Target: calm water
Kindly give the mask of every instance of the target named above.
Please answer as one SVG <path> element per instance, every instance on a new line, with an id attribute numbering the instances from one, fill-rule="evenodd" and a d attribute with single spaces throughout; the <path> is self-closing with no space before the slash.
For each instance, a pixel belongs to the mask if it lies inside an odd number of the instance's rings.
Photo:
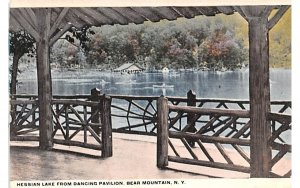
<path id="1" fill-rule="evenodd" d="M 206 98 L 219 98 L 242 99 L 249 99 L 249 74 L 247 70 L 237 70 L 239 71 L 225 72 L 213 72 L 209 71 L 191 72 L 181 72 L 165 74 L 159 73 L 126 74 L 92 71 L 52 71 L 53 87 L 53 94 L 65 95 L 84 94 L 89 94 L 91 89 L 96 87 L 108 94 L 135 95 L 150 95 L 157 96 L 161 95 L 172 96 L 186 96 L 187 91 L 191 89 L 197 93 L 197 97 Z M 271 100 L 291 100 L 291 70 L 281 69 L 272 69 L 270 73 L 271 93 Z M 17 90 L 18 94 L 37 94 L 36 72 L 33 72 L 27 75 L 21 75 L 20 83 Z M 152 85 L 162 85 L 173 86 L 173 88 L 156 88 Z"/>

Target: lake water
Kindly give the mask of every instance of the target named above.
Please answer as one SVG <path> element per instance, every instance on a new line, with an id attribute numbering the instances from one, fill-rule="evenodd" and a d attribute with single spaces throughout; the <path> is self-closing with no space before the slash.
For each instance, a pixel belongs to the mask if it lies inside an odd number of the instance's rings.
<path id="1" fill-rule="evenodd" d="M 90 94 L 90 90 L 96 87 L 108 94 L 112 94 L 148 96 L 158 96 L 162 95 L 169 96 L 186 96 L 187 91 L 191 89 L 194 90 L 199 98 L 219 98 L 242 99 L 249 99 L 249 74 L 248 70 L 241 70 L 226 72 L 200 71 L 198 72 L 181 72 L 164 74 L 160 73 L 121 74 L 120 73 L 102 72 L 92 70 L 86 71 L 63 71 L 53 70 L 52 75 L 53 82 L 52 85 L 54 95 Z M 270 73 L 271 95 L 271 100 L 291 100 L 291 70 L 287 69 L 271 69 Z M 20 83 L 17 89 L 17 94 L 37 94 L 37 89 L 36 72 L 20 74 Z M 161 85 L 164 84 L 168 87 L 158 88 L 153 87 L 153 85 Z"/>
<path id="2" fill-rule="evenodd" d="M 198 98 L 217 98 L 240 99 L 249 99 L 249 72 L 244 70 L 240 70 L 228 72 L 214 72 L 210 71 L 188 72 L 168 73 L 170 74 L 154 73 L 126 74 L 106 72 L 101 72 L 93 70 L 86 71 L 60 71 L 54 70 L 52 74 L 53 95 L 60 95 L 90 94 L 90 90 L 96 87 L 108 94 L 147 96 L 159 96 L 161 95 L 186 97 L 188 91 L 191 89 L 195 91 Z M 281 69 L 272 69 L 270 72 L 271 96 L 271 100 L 291 100 L 291 70 Z M 37 90 L 36 71 L 19 76 L 21 77 L 19 86 L 17 90 L 18 94 L 37 94 Z M 127 124 L 127 119 L 114 117 L 113 122 L 113 128 L 118 128 Z M 114 104 L 126 109 L 128 108 L 128 102 L 124 100 L 113 100 Z M 143 123 L 142 119 L 130 119 L 131 125 Z M 283 136 L 288 143 L 290 143 L 290 132 Z M 123 112 L 113 109 L 113 114 L 122 114 L 126 116 L 126 112 Z M 154 88 L 153 85 L 161 86 L 163 84 L 173 87 Z M 144 127 L 138 127 L 136 131 L 143 131 Z M 135 113 L 143 113 L 138 111 Z"/>

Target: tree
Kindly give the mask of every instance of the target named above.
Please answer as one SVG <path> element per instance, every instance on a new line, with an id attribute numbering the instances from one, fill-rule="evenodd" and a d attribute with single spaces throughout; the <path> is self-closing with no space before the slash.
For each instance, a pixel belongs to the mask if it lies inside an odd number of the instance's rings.
<path id="1" fill-rule="evenodd" d="M 79 65 L 81 61 L 82 57 L 81 58 L 82 54 L 87 54 L 90 50 L 90 48 L 91 36 L 95 34 L 94 30 L 89 26 L 85 26 L 84 28 L 78 29 L 74 27 L 72 27 L 67 31 L 65 35 L 58 40 L 51 49 L 51 61 L 61 67 L 69 67 L 72 65 Z M 67 41 L 68 43 L 65 42 Z"/>
<path id="2" fill-rule="evenodd" d="M 201 59 L 205 61 L 209 64 L 209 68 L 220 69 L 224 68 L 231 69 L 238 68 L 236 67 L 240 66 L 242 61 L 244 61 L 243 51 L 240 48 L 237 41 L 236 40 L 224 26 L 222 29 L 216 29 L 211 36 L 206 39 L 200 46 L 202 53 Z"/>
<path id="3" fill-rule="evenodd" d="M 35 41 L 32 36 L 31 36 L 27 33 L 24 31 L 20 31 L 18 32 L 10 32 L 9 35 L 9 52 L 13 57 L 13 62 L 10 73 L 11 74 L 10 93 L 12 95 L 16 94 L 17 79 L 18 69 L 18 64 L 20 59 L 23 55 L 27 53 L 29 57 L 33 57 L 36 52 L 35 43 Z"/>

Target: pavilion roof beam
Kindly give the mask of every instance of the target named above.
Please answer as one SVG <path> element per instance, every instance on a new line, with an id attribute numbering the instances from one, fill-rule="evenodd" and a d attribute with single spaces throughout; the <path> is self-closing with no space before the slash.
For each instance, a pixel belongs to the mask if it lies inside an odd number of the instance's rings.
<path id="1" fill-rule="evenodd" d="M 178 14 L 176 11 L 171 9 L 167 7 L 150 7 L 151 11 L 152 11 L 162 19 L 172 20 L 176 20 L 178 17 L 182 17 L 182 15 Z"/>
<path id="2" fill-rule="evenodd" d="M 78 19 L 79 18 L 82 22 L 83 23 L 87 23 L 82 25 L 82 26 L 87 25 L 97 25 L 101 22 L 99 22 L 96 20 L 95 20 L 88 15 L 84 14 L 81 10 L 80 12 L 80 8 L 74 8 L 69 11 L 73 13 L 73 16 L 76 15 Z"/>
<path id="3" fill-rule="evenodd" d="M 143 16 L 140 15 L 132 9 L 127 7 L 114 7 L 111 9 L 113 9 L 125 17 L 129 20 L 130 20 L 131 23 L 140 24 L 145 22 L 143 21 L 147 21 L 146 20 Z"/>
<path id="4" fill-rule="evenodd" d="M 194 8 L 203 14 L 203 15 L 210 16 L 215 16 L 216 13 L 220 13 L 218 12 L 220 11 L 213 7 L 196 7 Z"/>
<path id="5" fill-rule="evenodd" d="M 21 26 L 37 41 L 39 40 L 40 36 L 36 29 L 33 27 L 31 25 L 18 10 L 19 9 L 11 9 L 11 16 L 15 17 L 14 18 L 20 26 Z"/>
<path id="6" fill-rule="evenodd" d="M 19 11 L 19 12 L 22 16 L 27 22 L 28 23 L 32 26 L 31 27 L 35 29 L 36 31 L 37 29 L 37 24 L 36 20 L 37 21 L 36 19 L 32 19 L 31 17 L 25 9 L 26 8 L 21 8 L 17 10 Z"/>
<path id="7" fill-rule="evenodd" d="M 234 6 L 234 8 L 246 21 L 248 19 L 244 12 L 243 11 L 240 6 Z"/>
<path id="8" fill-rule="evenodd" d="M 113 20 L 112 21 L 121 25 L 126 25 L 128 24 L 130 20 L 115 10 L 111 8 L 107 7 L 103 8 L 104 7 L 100 7 L 96 9 L 98 10 L 97 11 L 101 12 L 104 16 L 108 17 Z"/>
<path id="9" fill-rule="evenodd" d="M 35 29 L 37 26 L 37 18 L 34 11 L 30 8 L 24 8 L 25 12 L 26 10 L 27 15 L 31 21 Z"/>
<path id="10" fill-rule="evenodd" d="M 60 31 L 54 34 L 56 35 L 51 36 L 51 38 L 49 42 L 50 47 L 51 46 L 63 35 L 73 26 L 71 25 L 73 24 L 69 23 L 65 25 L 64 28 L 58 30 Z"/>
<path id="11" fill-rule="evenodd" d="M 229 6 L 218 6 L 217 9 L 224 14 L 229 15 L 233 14 L 234 12 L 234 11 L 233 7 Z"/>
<path id="12" fill-rule="evenodd" d="M 132 9 L 136 12 L 144 17 L 148 20 L 152 22 L 159 22 L 161 19 L 161 17 L 152 11 L 147 8 L 141 7 L 134 7 L 130 8 Z"/>
<path id="13" fill-rule="evenodd" d="M 280 6 L 279 10 L 276 13 L 269 21 L 268 24 L 268 29 L 271 30 L 278 22 L 285 13 L 290 7 L 291 6 L 285 5 L 281 6 Z"/>
<path id="14" fill-rule="evenodd" d="M 175 9 L 183 15 L 184 15 L 184 17 L 189 18 L 193 18 L 198 14 L 194 14 L 196 13 L 189 8 L 187 7 L 175 7 L 172 9 Z"/>
<path id="15" fill-rule="evenodd" d="M 13 16 L 10 16 L 9 21 L 10 22 L 9 29 L 11 31 L 15 31 L 24 30 L 24 29 Z"/>
<path id="16" fill-rule="evenodd" d="M 66 15 L 69 10 L 69 8 L 62 8 L 61 12 L 60 13 L 57 18 L 52 25 L 50 31 L 50 35 L 51 37 L 54 33 L 59 27 L 63 21 L 63 19 L 64 19 Z"/>
<path id="17" fill-rule="evenodd" d="M 114 23 L 112 19 L 108 17 L 107 17 L 100 12 L 97 11 L 97 10 L 90 8 L 80 8 L 80 10 L 84 13 L 88 15 L 94 19 L 101 22 L 98 23 L 102 24 L 106 24 L 111 25 Z"/>
<path id="18" fill-rule="evenodd" d="M 79 15 L 75 14 L 78 12 L 75 11 L 74 13 L 74 9 L 70 9 L 72 10 L 69 10 L 69 12 L 66 16 L 66 20 L 67 20 L 72 23 L 72 25 L 76 27 L 76 28 L 80 28 L 86 25 L 91 25 L 91 22 L 93 22 L 89 19 L 83 19 L 81 16 L 83 15 Z"/>

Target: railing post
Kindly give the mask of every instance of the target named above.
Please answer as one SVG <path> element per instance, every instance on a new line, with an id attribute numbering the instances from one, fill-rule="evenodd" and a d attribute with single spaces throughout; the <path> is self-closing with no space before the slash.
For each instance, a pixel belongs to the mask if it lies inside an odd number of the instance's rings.
<path id="1" fill-rule="evenodd" d="M 187 106 L 191 106 L 196 107 L 196 93 L 194 91 L 190 90 L 189 90 L 187 94 L 187 100 L 188 98 L 187 105 Z M 195 114 L 189 113 L 187 115 L 187 122 L 190 126 L 187 130 L 187 132 L 191 132 L 192 133 L 196 132 L 195 123 L 196 122 L 192 122 L 192 119 L 194 119 Z M 191 147 L 194 147 L 195 146 L 195 142 L 194 141 L 190 139 L 186 139 L 188 143 Z"/>
<path id="2" fill-rule="evenodd" d="M 16 115 L 17 105 L 14 105 L 10 103 L 11 107 L 11 112 L 10 110 L 11 116 L 10 130 L 10 134 L 11 138 L 13 136 L 15 136 L 14 127 L 16 126 L 13 124 L 17 122 L 15 122 L 16 118 Z M 12 95 L 11 100 L 16 100 L 16 98 L 17 97 L 13 96 Z"/>
<path id="3" fill-rule="evenodd" d="M 101 136 L 102 142 L 102 157 L 111 157 L 113 152 L 112 151 L 112 133 L 111 114 L 111 98 L 104 95 L 103 94 L 103 99 L 101 99 L 101 116 L 102 132 Z"/>
<path id="4" fill-rule="evenodd" d="M 101 93 L 101 92 L 102 91 L 97 88 L 93 88 L 91 91 L 91 95 L 90 100 L 92 101 L 99 102 Z M 95 114 L 92 118 L 91 121 L 93 123 L 100 123 L 100 110 L 96 115 L 95 112 L 96 112 L 98 108 L 93 106 L 91 108 L 91 113 L 92 115 Z M 94 125 L 92 128 L 95 132 L 96 133 L 98 134 L 96 135 L 100 135 L 100 127 L 94 127 Z"/>
<path id="5" fill-rule="evenodd" d="M 168 124 L 168 113 L 169 115 L 168 100 L 163 96 L 162 96 L 158 99 L 157 104 L 158 119 L 157 124 L 157 166 L 158 168 L 162 168 L 168 165 L 168 134 L 169 129 Z"/>

